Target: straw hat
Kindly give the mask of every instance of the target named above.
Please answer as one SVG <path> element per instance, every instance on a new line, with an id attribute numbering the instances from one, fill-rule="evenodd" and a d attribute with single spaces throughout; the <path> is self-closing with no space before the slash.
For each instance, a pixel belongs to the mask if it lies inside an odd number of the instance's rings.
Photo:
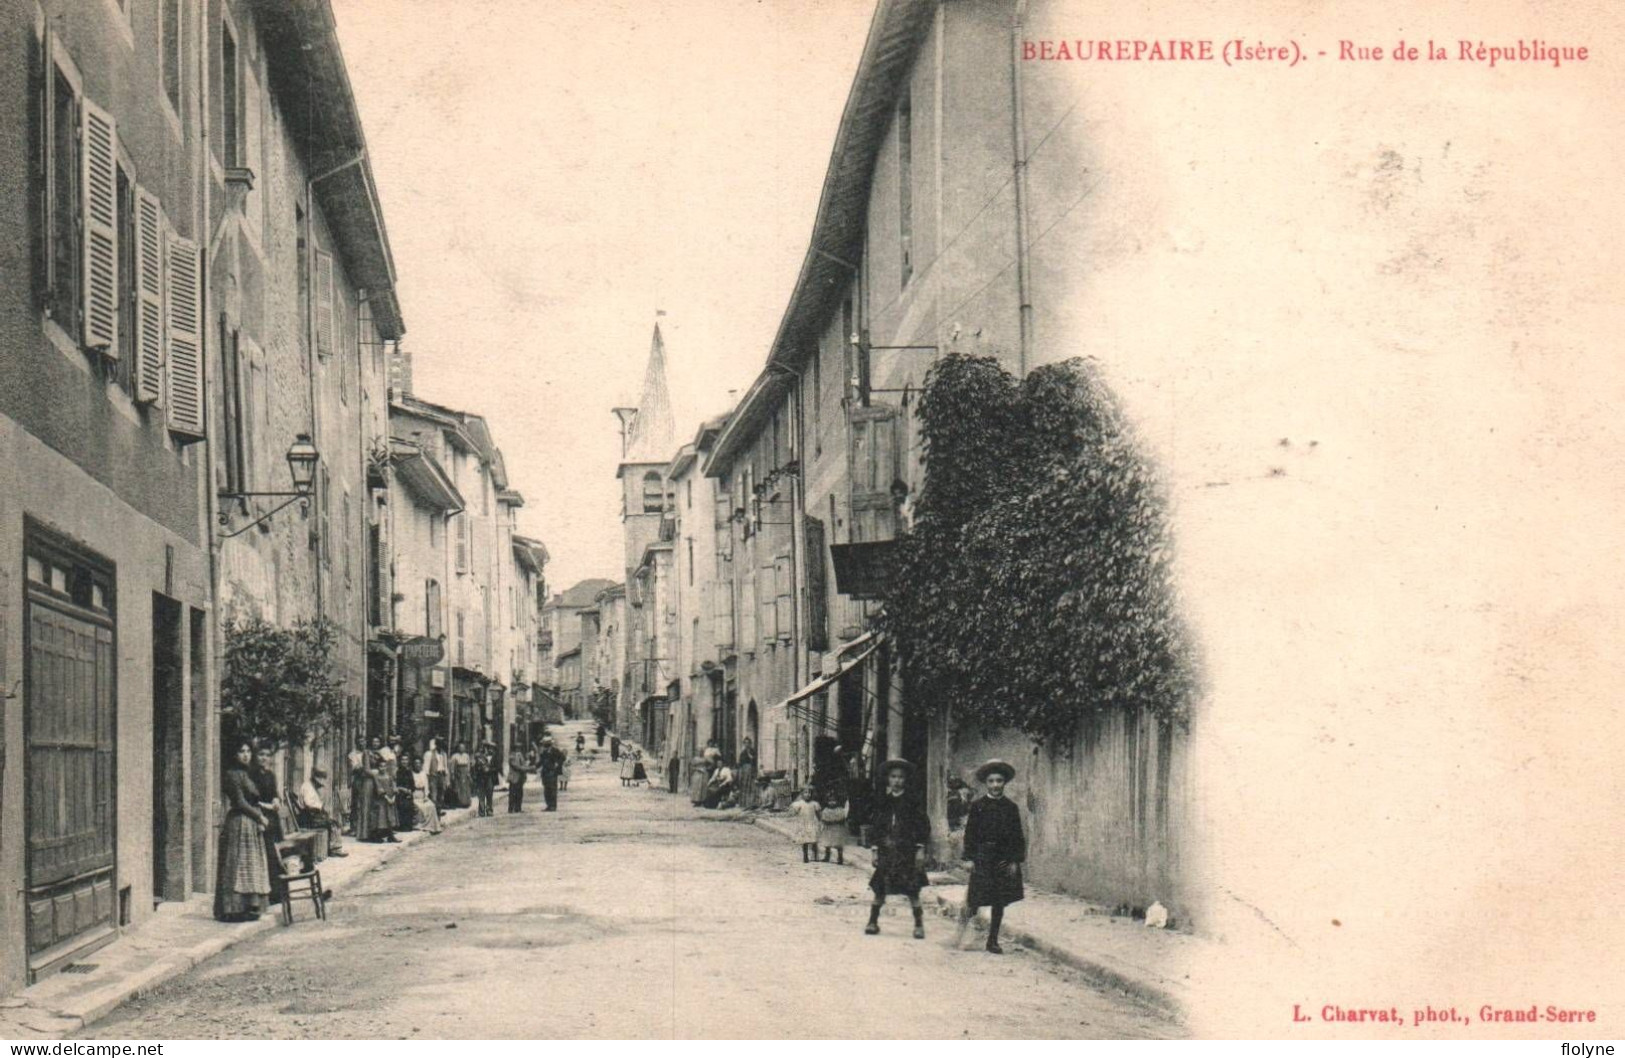
<path id="1" fill-rule="evenodd" d="M 884 762 L 882 770 L 883 774 L 887 774 L 894 770 L 901 770 L 910 775 L 915 771 L 915 765 L 911 762 L 905 759 L 899 758 L 891 758 Z"/>
<path id="2" fill-rule="evenodd" d="M 1016 773 L 1014 766 L 1003 760 L 994 758 L 984 762 L 975 772 L 976 779 L 980 782 L 985 782 L 990 775 L 999 774 L 1008 782 L 1013 779 Z"/>

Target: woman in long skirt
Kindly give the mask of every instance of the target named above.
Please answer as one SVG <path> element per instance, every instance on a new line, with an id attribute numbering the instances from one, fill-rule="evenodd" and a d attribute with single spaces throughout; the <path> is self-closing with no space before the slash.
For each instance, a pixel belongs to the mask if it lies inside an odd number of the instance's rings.
<path id="1" fill-rule="evenodd" d="M 374 783 L 376 792 L 373 802 L 374 813 L 371 825 L 374 839 L 392 843 L 398 842 L 394 832 L 397 828 L 396 789 L 396 779 L 392 763 L 379 753 L 374 753 L 372 757 Z"/>
<path id="2" fill-rule="evenodd" d="M 404 753 L 397 759 L 394 778 L 396 798 L 395 804 L 397 818 L 396 829 L 400 831 L 410 831 L 416 826 L 415 792 L 415 772 L 410 757 Z"/>
<path id="3" fill-rule="evenodd" d="M 689 795 L 692 804 L 697 807 L 704 803 L 709 779 L 709 774 L 704 757 L 697 754 L 690 763 Z"/>
<path id="4" fill-rule="evenodd" d="M 256 803 L 257 790 L 248 770 L 255 757 L 250 743 L 240 741 L 223 776 L 223 792 L 228 805 L 228 813 L 222 829 L 215 909 L 216 917 L 223 921 L 241 921 L 256 918 L 269 906 L 271 885 L 264 840 L 268 820 Z"/>
<path id="5" fill-rule="evenodd" d="M 473 802 L 473 761 L 467 750 L 466 743 L 459 742 L 450 759 L 450 784 L 447 796 L 450 806 L 466 808 Z"/>

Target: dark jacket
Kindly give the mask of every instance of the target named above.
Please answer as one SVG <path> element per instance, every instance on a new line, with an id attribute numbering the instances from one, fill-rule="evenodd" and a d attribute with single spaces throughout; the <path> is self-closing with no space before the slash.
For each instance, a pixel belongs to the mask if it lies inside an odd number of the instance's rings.
<path id="1" fill-rule="evenodd" d="M 927 814 L 917 800 L 908 794 L 896 797 L 883 793 L 871 808 L 870 822 L 872 844 L 879 848 L 894 848 L 909 850 L 915 846 L 927 844 L 930 836 L 930 824 Z"/>
<path id="2" fill-rule="evenodd" d="M 1019 810 L 1008 797 L 991 798 L 984 796 L 973 802 L 967 812 L 964 841 L 965 856 L 975 862 L 992 864 L 1024 862 L 1027 853 L 1025 836 Z"/>
<path id="3" fill-rule="evenodd" d="M 543 746 L 536 759 L 536 768 L 538 775 L 545 781 L 556 781 L 560 774 L 565 760 L 565 754 L 556 747 Z"/>
<path id="4" fill-rule="evenodd" d="M 1001 906 L 1021 901 L 1025 895 L 1020 864 L 1026 859 L 1027 847 L 1019 809 L 1008 797 L 992 798 L 984 796 L 973 802 L 968 808 L 965 831 L 965 854 L 974 864 L 966 899 L 968 907 Z"/>
<path id="5" fill-rule="evenodd" d="M 268 769 L 262 769 L 256 764 L 248 768 L 247 775 L 253 786 L 257 803 L 273 805 L 271 809 L 261 809 L 267 820 L 266 830 L 273 840 L 282 840 L 283 836 L 280 815 L 274 807 L 278 802 L 278 792 L 275 774 Z"/>
<path id="6" fill-rule="evenodd" d="M 884 793 L 874 805 L 870 816 L 871 842 L 875 850 L 875 868 L 869 886 L 877 895 L 904 894 L 915 898 L 927 881 L 918 849 L 930 840 L 930 823 L 925 811 L 916 799 L 907 794 L 897 797 Z"/>

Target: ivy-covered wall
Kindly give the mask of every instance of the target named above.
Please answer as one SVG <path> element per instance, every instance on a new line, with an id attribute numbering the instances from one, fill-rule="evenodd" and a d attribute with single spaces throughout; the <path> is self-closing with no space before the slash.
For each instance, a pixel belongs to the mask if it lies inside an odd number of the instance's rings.
<path id="1" fill-rule="evenodd" d="M 884 619 L 902 658 L 905 709 L 930 716 L 934 733 L 928 792 L 939 800 L 948 778 L 969 779 L 978 763 L 995 755 L 1019 768 L 1013 795 L 1027 810 L 1033 880 L 1105 902 L 1140 909 L 1157 899 L 1177 908 L 1184 904 L 1189 826 L 1184 743 L 1200 685 L 1200 672 L 1178 603 L 1172 572 L 1173 541 L 1160 482 L 1099 372 L 1087 361 L 1073 360 L 1036 369 L 1020 382 L 993 358 L 951 355 L 932 366 L 917 411 L 926 467 L 913 530 L 900 541 Z"/>

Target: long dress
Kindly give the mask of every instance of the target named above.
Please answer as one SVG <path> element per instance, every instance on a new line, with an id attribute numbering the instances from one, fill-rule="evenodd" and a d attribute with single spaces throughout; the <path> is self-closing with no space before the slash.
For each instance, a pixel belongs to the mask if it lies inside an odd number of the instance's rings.
<path id="1" fill-rule="evenodd" d="M 422 801 L 418 802 L 418 807 L 422 814 L 425 829 L 431 834 L 439 834 L 442 828 L 438 808 L 433 798 L 428 796 L 425 792 L 419 791 L 424 794 Z"/>
<path id="2" fill-rule="evenodd" d="M 394 779 L 396 798 L 395 802 L 397 819 L 396 828 L 402 831 L 410 831 L 416 824 L 414 803 L 415 775 L 410 765 L 404 757 L 397 762 Z"/>
<path id="3" fill-rule="evenodd" d="M 285 837 L 280 813 L 276 807 L 280 802 L 275 773 L 261 767 L 250 765 L 247 773 L 255 789 L 255 799 L 258 805 L 270 805 L 274 807 L 260 809 L 267 822 L 261 831 L 271 883 L 271 898 L 275 901 L 280 901 L 285 884 L 281 858 L 276 845 Z"/>
<path id="4" fill-rule="evenodd" d="M 1008 797 L 980 797 L 969 806 L 964 833 L 966 856 L 974 862 L 966 899 L 966 907 L 1001 906 L 1023 900 L 1024 891 L 1021 865 L 1026 857 L 1026 842 L 1019 809 Z"/>
<path id="5" fill-rule="evenodd" d="M 837 779 L 824 784 L 817 798 L 822 807 L 818 817 L 822 825 L 817 840 L 819 844 L 827 848 L 844 848 L 848 841 L 849 835 L 846 824 L 849 811 L 849 798 L 845 781 Z"/>
<path id="6" fill-rule="evenodd" d="M 792 840 L 799 844 L 816 844 L 822 827 L 819 818 L 820 804 L 816 801 L 798 800 L 791 806 L 790 811 L 795 817 L 791 824 Z"/>
<path id="7" fill-rule="evenodd" d="M 379 793 L 375 773 L 364 763 L 352 773 L 353 804 L 352 809 L 354 836 L 359 841 L 372 841 L 374 837 Z"/>
<path id="8" fill-rule="evenodd" d="M 223 918 L 259 914 L 269 905 L 271 882 L 265 851 L 263 828 L 255 819 L 257 791 L 246 770 L 233 766 L 223 776 L 223 792 L 228 804 L 228 813 L 222 828 L 215 909 L 217 917 Z"/>
<path id="9" fill-rule="evenodd" d="M 372 834 L 379 839 L 387 840 L 393 836 L 397 821 L 396 810 L 395 778 L 392 767 L 380 756 L 374 759 L 373 777 L 376 791 L 373 803 L 374 812 L 371 823 Z"/>
<path id="10" fill-rule="evenodd" d="M 468 753 L 460 752 L 452 755 L 450 759 L 450 786 L 447 797 L 451 806 L 467 808 L 473 801 L 473 786 L 472 759 Z"/>

